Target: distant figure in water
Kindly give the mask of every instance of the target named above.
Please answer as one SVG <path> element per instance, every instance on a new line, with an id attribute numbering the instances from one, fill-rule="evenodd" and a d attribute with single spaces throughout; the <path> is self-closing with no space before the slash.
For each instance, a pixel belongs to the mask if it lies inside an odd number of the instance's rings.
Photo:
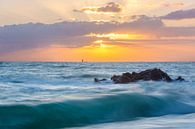
<path id="1" fill-rule="evenodd" d="M 82 60 L 82 64 L 84 62 L 83 58 Z"/>

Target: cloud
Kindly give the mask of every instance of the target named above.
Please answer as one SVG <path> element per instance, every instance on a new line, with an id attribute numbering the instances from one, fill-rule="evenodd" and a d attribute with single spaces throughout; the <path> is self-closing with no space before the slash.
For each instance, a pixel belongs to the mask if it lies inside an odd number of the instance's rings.
<path id="1" fill-rule="evenodd" d="M 86 27 L 85 23 L 79 23 L 75 24 L 70 22 L 62 22 L 64 23 L 48 24 L 35 24 L 31 23 L 18 25 L 14 25 L 2 27 L 0 27 L 0 53 L 4 53 L 14 51 L 26 49 L 40 48 L 54 44 L 58 44 L 62 45 L 66 47 L 79 47 L 85 45 L 86 45 L 91 42 L 89 38 L 84 37 L 81 35 L 86 32 L 85 31 L 83 27 L 81 26 Z M 83 33 L 80 30 L 78 33 L 77 29 L 82 29 Z"/>
<path id="2" fill-rule="evenodd" d="M 76 47 L 81 47 L 90 45 L 94 42 L 98 40 L 106 40 L 106 42 L 112 41 L 112 43 L 120 43 L 120 41 L 110 40 L 109 38 L 103 39 L 102 38 L 86 36 L 91 33 L 98 34 L 119 33 L 138 34 L 149 35 L 152 37 L 156 37 L 156 39 L 150 39 L 153 40 L 159 40 L 163 37 L 171 38 L 172 37 L 195 37 L 195 27 L 166 27 L 163 23 L 160 18 L 156 17 L 149 17 L 142 15 L 137 15 L 139 16 L 134 16 L 136 20 L 129 22 L 122 23 L 110 22 L 65 22 L 50 24 L 44 24 L 38 23 L 36 24 L 32 23 L 17 25 L 12 25 L 0 27 L 0 53 L 7 53 L 15 51 L 30 49 L 41 48 L 50 46 L 54 45 L 58 45 L 69 48 Z M 139 41 L 139 39 L 133 39 L 133 41 Z M 129 42 L 128 38 L 126 41 Z"/>
<path id="3" fill-rule="evenodd" d="M 79 10 L 76 9 L 72 11 L 77 12 L 84 12 L 99 13 L 118 13 L 122 11 L 121 5 L 117 3 L 113 2 L 109 2 L 111 3 L 107 3 L 105 6 L 101 7 L 89 7 L 83 8 Z"/>
<path id="4" fill-rule="evenodd" d="M 164 3 L 163 6 L 169 8 L 180 8 L 184 6 L 185 4 L 181 2 L 177 2 L 179 3 Z"/>
<path id="5" fill-rule="evenodd" d="M 160 18 L 165 19 L 177 20 L 182 19 L 188 19 L 195 18 L 195 7 L 194 9 L 186 10 L 180 10 L 172 12 Z"/>

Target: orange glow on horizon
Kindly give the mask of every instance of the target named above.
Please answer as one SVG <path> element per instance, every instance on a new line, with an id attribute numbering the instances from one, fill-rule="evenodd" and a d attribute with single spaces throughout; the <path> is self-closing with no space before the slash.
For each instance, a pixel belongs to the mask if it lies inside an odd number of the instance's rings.
<path id="1" fill-rule="evenodd" d="M 139 40 L 143 39 L 141 40 L 146 39 L 150 39 L 155 37 L 153 36 L 146 35 L 140 34 L 136 34 L 122 33 L 115 33 L 101 34 L 91 33 L 88 35 L 85 36 L 92 37 L 103 38 L 107 38 L 111 40 L 134 40 L 139 39 Z"/>
<path id="2" fill-rule="evenodd" d="M 59 47 L 52 46 L 45 48 L 35 49 L 16 52 L 11 53 L 0 57 L 0 60 L 7 61 L 38 61 L 45 62 L 43 61 L 56 62 L 81 62 L 82 59 L 87 62 L 130 62 L 151 61 L 153 62 L 158 61 L 190 61 L 194 59 L 195 55 L 194 50 L 195 46 L 189 45 L 178 45 L 173 44 L 168 46 L 166 44 L 162 44 L 154 45 L 156 44 L 152 44 L 146 46 L 148 47 L 132 45 L 134 46 L 113 45 L 107 44 L 102 41 L 97 41 L 89 46 L 87 46 L 79 48 L 66 48 L 58 46 Z"/>

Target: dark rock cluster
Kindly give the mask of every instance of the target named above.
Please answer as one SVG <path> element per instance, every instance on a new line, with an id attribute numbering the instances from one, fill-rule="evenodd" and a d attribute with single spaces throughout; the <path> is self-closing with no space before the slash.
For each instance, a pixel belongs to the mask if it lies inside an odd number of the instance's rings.
<path id="1" fill-rule="evenodd" d="M 139 80 L 148 81 L 152 80 L 155 81 L 165 81 L 169 82 L 173 81 L 169 75 L 160 69 L 154 68 L 155 69 L 150 69 L 137 73 L 136 72 L 130 73 L 126 72 L 128 73 L 124 73 L 121 75 L 115 75 L 110 79 L 116 84 L 123 84 L 127 83 L 141 81 Z M 179 76 L 176 80 L 179 81 L 184 81 L 184 79 L 183 78 Z"/>

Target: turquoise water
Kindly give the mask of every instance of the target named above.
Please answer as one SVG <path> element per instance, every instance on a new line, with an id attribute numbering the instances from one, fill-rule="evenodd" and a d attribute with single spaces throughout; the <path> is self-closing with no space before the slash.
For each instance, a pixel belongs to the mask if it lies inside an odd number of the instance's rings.
<path id="1" fill-rule="evenodd" d="M 29 63 L 12 63 L 0 62 L 0 69 L 0 129 L 51 129 L 74 128 L 127 128 L 151 129 L 158 128 L 188 128 L 195 129 L 195 124 L 194 122 L 195 118 L 195 63 L 111 63 Z M 187 80 L 183 82 L 173 82 L 169 83 L 165 82 L 155 82 L 151 81 L 147 82 L 142 81 L 128 84 L 113 84 L 109 79 L 112 75 L 127 72 L 140 71 L 152 68 L 160 68 L 169 74 L 173 78 L 180 76 L 184 77 Z M 93 78 L 107 78 L 108 81 L 100 83 L 94 83 Z"/>

